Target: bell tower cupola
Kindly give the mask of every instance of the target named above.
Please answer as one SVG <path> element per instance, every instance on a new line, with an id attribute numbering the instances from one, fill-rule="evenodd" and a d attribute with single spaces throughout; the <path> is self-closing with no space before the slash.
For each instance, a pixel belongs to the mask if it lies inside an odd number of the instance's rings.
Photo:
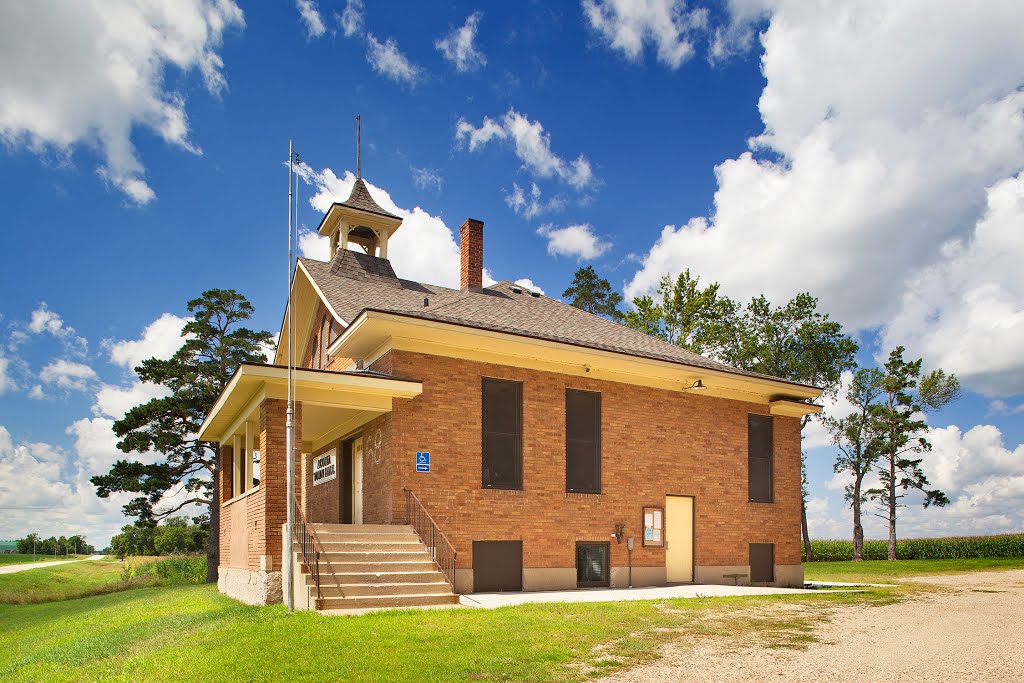
<path id="1" fill-rule="evenodd" d="M 402 218 L 385 210 L 375 202 L 361 176 L 361 152 L 360 148 L 361 126 L 360 116 L 357 116 L 357 171 L 355 183 L 347 200 L 334 203 L 326 213 L 318 229 L 318 233 L 330 239 L 330 259 L 341 249 L 361 250 L 370 255 L 388 259 L 388 240 L 402 224 Z"/>

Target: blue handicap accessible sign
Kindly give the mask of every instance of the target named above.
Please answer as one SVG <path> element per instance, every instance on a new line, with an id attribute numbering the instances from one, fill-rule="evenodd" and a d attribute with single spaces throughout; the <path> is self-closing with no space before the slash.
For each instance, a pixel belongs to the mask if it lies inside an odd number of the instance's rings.
<path id="1" fill-rule="evenodd" d="M 416 472 L 431 472 L 431 457 L 429 452 L 416 452 Z"/>

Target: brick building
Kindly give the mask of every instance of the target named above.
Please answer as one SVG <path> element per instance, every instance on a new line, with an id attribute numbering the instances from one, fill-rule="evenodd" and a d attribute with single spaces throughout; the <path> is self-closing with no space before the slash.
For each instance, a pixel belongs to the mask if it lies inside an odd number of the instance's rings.
<path id="1" fill-rule="evenodd" d="M 280 601 L 282 556 L 293 551 L 299 567 L 293 588 L 300 607 L 355 607 L 452 602 L 454 592 L 658 585 L 678 582 L 800 585 L 800 418 L 814 411 L 819 389 L 729 367 L 505 281 L 483 287 L 483 223 L 470 219 L 460 229 L 461 267 L 459 290 L 400 279 L 387 259 L 388 240 L 402 222 L 377 205 L 359 178 L 348 200 L 331 206 L 318 230 L 330 239 L 332 261 L 299 260 L 292 288 L 295 352 L 295 543 L 283 545 L 282 528 L 287 513 L 285 443 L 287 335 L 282 334 L 274 365 L 242 365 L 204 423 L 201 437 L 220 443 L 221 591 L 252 603 Z"/>

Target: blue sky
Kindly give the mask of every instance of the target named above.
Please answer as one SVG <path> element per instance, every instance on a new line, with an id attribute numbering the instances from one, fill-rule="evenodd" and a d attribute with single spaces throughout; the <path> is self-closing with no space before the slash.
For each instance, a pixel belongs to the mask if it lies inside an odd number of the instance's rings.
<path id="1" fill-rule="evenodd" d="M 0 8 L 0 199 L 4 207 L 0 286 L 0 536 L 84 530 L 101 544 L 122 524 L 119 501 L 96 500 L 87 478 L 118 458 L 108 426 L 130 405 L 153 395 L 131 372 L 141 358 L 174 351 L 187 300 L 210 287 L 236 287 L 255 303 L 257 326 L 277 331 L 285 293 L 286 148 L 291 137 L 304 163 L 299 223 L 314 229 L 332 198 L 346 196 L 355 162 L 355 114 L 363 116 L 363 172 L 380 202 L 408 217 L 391 250 L 399 275 L 444 284 L 458 279 L 453 233 L 467 216 L 485 220 L 485 268 L 494 279 L 523 279 L 557 298 L 580 266 L 590 264 L 630 296 L 649 292 L 662 274 L 688 268 L 738 299 L 762 293 L 779 302 L 807 289 L 861 341 L 864 363 L 896 344 L 960 376 L 968 392 L 957 404 L 929 418 L 936 448 L 925 468 L 954 500 L 947 510 L 907 509 L 899 529 L 904 536 L 1024 529 L 1024 282 L 1016 268 L 1024 257 L 1024 48 L 1012 29 L 1024 18 L 1020 3 L 987 1 L 967 9 L 954 3 L 843 3 L 830 8 L 793 0 L 746 0 L 720 4 L 620 0 L 550 3 L 402 3 L 317 0 L 236 5 L 228 0 L 183 0 L 158 10 L 133 2 L 52 2 Z M 850 521 L 820 433 L 808 435 L 812 535 L 847 536 Z M 318 255 L 323 245 L 304 232 L 303 253 Z M 868 535 L 880 536 L 882 524 L 871 520 Z"/>

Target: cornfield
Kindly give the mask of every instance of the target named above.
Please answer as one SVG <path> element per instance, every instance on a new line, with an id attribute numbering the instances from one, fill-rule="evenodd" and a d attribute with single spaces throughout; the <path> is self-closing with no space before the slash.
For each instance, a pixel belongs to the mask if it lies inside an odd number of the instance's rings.
<path id="1" fill-rule="evenodd" d="M 896 541 L 896 559 L 954 559 L 977 558 L 1009 558 L 1024 557 L 1024 534 L 1008 534 L 1006 535 L 963 537 L 908 539 Z M 811 540 L 811 546 L 815 561 L 844 561 L 853 559 L 853 540 Z M 888 542 L 883 540 L 864 540 L 864 560 L 885 560 L 888 555 Z"/>

